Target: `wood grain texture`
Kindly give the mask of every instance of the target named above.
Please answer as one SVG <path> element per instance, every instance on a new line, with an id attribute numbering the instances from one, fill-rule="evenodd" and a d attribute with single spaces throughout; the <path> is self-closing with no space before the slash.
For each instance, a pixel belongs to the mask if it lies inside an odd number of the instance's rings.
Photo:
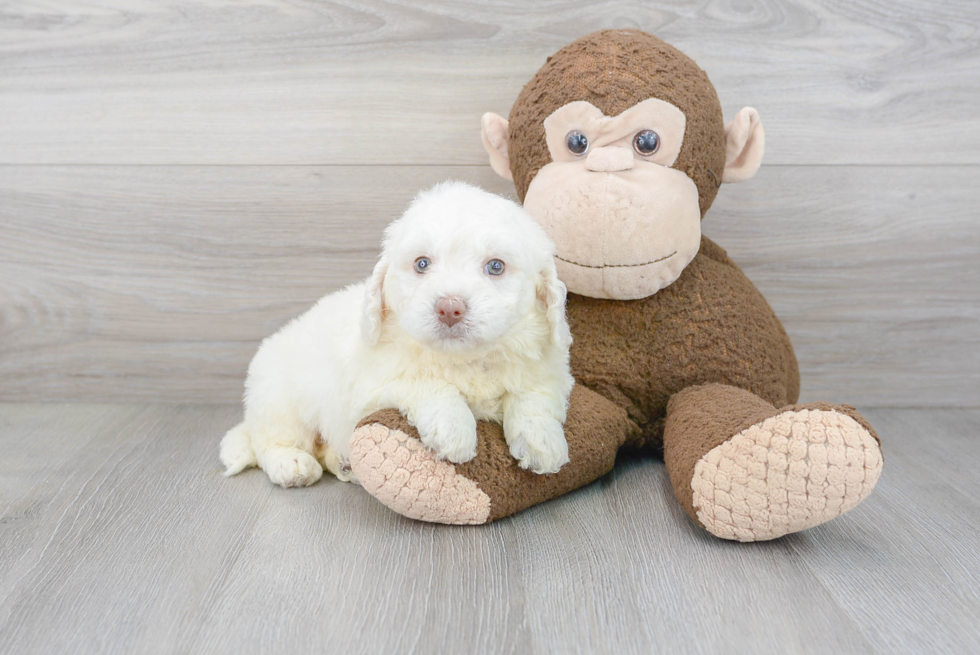
<path id="1" fill-rule="evenodd" d="M 0 579 L 0 653 L 462 652 L 549 653 L 751 652 L 756 653 L 966 653 L 980 650 L 980 590 L 978 450 L 980 410 L 876 410 L 867 413 L 884 439 L 886 463 L 877 491 L 854 512 L 817 528 L 769 543 L 741 544 L 712 539 L 688 520 L 676 505 L 661 461 L 623 460 L 609 476 L 572 494 L 485 527 L 450 527 L 416 523 L 393 514 L 355 486 L 327 479 L 307 489 L 275 489 L 259 470 L 223 479 L 217 459 L 218 437 L 241 416 L 238 406 L 112 406 L 0 404 Z"/>
<path id="2" fill-rule="evenodd" d="M 137 0 L 93 0 L 84 3 L 25 0 L 4 4 L 0 38 L 0 163 L 205 164 L 484 164 L 477 129 L 484 110 L 507 114 L 521 87 L 552 52 L 586 32 L 600 28 L 641 28 L 674 43 L 711 74 L 729 118 L 744 104 L 760 109 L 768 134 L 768 162 L 781 164 L 980 163 L 980 139 L 976 109 L 980 101 L 980 6 L 973 0 L 918 0 L 843 2 L 827 0 L 712 2 L 663 1 L 655 4 L 610 0 L 595 2 L 358 1 L 331 3 L 302 0 L 188 0 L 178 3 L 150 3 Z"/>
<path id="3" fill-rule="evenodd" d="M 388 167 L 0 167 L 0 340 L 0 398 L 8 400 L 96 400 L 178 402 L 226 402 L 240 398 L 246 366 L 260 341 L 327 292 L 366 277 L 377 258 L 381 231 L 419 189 L 446 178 L 466 179 L 503 194 L 513 190 L 486 167 Z M 800 357 L 805 399 L 849 402 L 861 405 L 980 406 L 980 244 L 976 215 L 980 197 L 973 170 L 956 167 L 764 167 L 755 181 L 724 188 L 703 225 L 704 232 L 729 251 L 783 318 Z"/>

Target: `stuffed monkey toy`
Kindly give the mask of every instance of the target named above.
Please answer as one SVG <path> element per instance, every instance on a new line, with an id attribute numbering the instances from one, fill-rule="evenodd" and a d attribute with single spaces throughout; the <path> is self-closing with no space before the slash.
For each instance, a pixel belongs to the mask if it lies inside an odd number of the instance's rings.
<path id="1" fill-rule="evenodd" d="M 568 289 L 567 314 L 573 337 L 571 364 L 576 381 L 565 426 L 571 461 L 556 474 L 538 475 L 520 468 L 510 453 L 500 425 L 480 423 L 477 458 L 460 465 L 438 460 L 420 443 L 413 427 L 395 410 L 380 411 L 361 422 L 351 440 L 351 469 L 367 491 L 396 512 L 419 520 L 461 524 L 485 524 L 585 485 L 610 471 L 621 448 L 661 452 L 678 502 L 690 518 L 716 537 L 746 541 L 765 540 L 813 527 L 855 507 L 871 493 L 883 466 L 879 439 L 870 424 L 851 406 L 823 403 L 797 404 L 800 374 L 787 333 L 764 298 L 722 248 L 701 235 L 701 222 L 722 183 L 746 181 L 759 169 L 764 147 L 764 131 L 756 110 L 744 107 L 726 126 L 715 90 L 704 72 L 686 55 L 655 37 L 635 30 L 603 30 L 577 40 L 552 55 L 518 96 L 508 120 L 488 112 L 482 119 L 482 139 L 495 172 L 514 182 L 519 198 L 555 241 L 558 273 Z"/>

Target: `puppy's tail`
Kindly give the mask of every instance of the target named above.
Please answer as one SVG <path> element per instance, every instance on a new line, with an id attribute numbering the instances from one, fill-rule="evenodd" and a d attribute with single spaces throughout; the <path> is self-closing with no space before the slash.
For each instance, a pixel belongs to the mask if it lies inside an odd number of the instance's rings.
<path id="1" fill-rule="evenodd" d="M 247 468 L 257 466 L 256 457 L 251 445 L 249 435 L 245 428 L 244 421 L 227 432 L 221 442 L 220 451 L 220 458 L 225 467 L 224 476 L 232 476 Z"/>

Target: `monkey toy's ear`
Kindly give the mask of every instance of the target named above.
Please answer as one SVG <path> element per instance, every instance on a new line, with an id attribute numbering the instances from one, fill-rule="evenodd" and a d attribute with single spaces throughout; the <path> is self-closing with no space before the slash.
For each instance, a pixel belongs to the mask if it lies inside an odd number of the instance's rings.
<path id="1" fill-rule="evenodd" d="M 505 179 L 513 181 L 512 173 L 510 169 L 508 149 L 509 139 L 508 121 L 502 117 L 491 112 L 486 112 L 481 119 L 481 136 L 483 144 L 489 156 L 491 166 L 496 173 Z"/>
<path id="2" fill-rule="evenodd" d="M 738 112 L 734 119 L 725 126 L 726 154 L 726 161 L 723 176 L 723 182 L 734 183 L 745 181 L 751 178 L 759 170 L 764 152 L 765 140 L 764 130 L 757 110 L 750 107 L 745 107 Z"/>

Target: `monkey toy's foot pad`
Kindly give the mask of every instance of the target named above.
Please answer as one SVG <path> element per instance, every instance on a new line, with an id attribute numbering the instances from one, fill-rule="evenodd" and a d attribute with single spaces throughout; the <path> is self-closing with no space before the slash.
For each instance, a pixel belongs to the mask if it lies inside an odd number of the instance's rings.
<path id="1" fill-rule="evenodd" d="M 699 520 L 714 536 L 741 541 L 767 540 L 818 525 L 855 507 L 870 494 L 881 473 L 883 458 L 877 438 L 847 413 L 831 409 L 799 409 L 778 414 L 749 427 L 708 452 L 696 463 L 692 482 L 693 502 Z"/>
<path id="2" fill-rule="evenodd" d="M 371 495 L 396 512 L 410 518 L 431 522 L 455 524 L 481 524 L 487 522 L 490 512 L 490 498 L 471 480 L 458 474 L 454 465 L 446 461 L 436 460 L 433 454 L 416 438 L 398 429 L 390 428 L 380 423 L 371 423 L 357 427 L 350 441 L 351 466 L 360 483 Z"/>

